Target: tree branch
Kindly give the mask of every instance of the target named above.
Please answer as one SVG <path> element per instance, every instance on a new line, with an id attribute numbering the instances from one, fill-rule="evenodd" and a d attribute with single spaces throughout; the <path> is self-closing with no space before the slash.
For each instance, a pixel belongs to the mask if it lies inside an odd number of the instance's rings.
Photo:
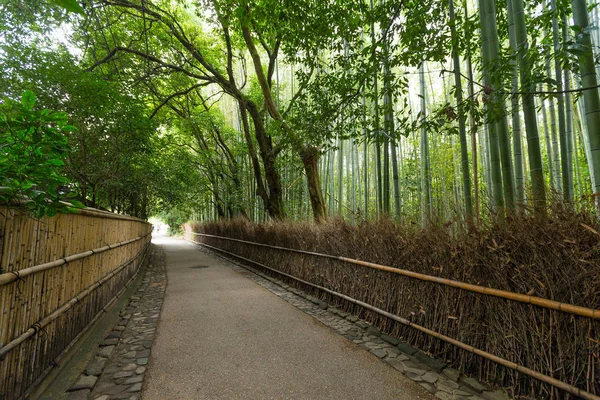
<path id="1" fill-rule="evenodd" d="M 183 91 L 176 92 L 172 94 L 167 97 L 156 107 L 152 113 L 149 118 L 152 119 L 164 105 L 174 98 L 177 97 L 189 94 L 192 91 L 200 87 L 206 86 L 211 83 L 203 83 L 199 84 L 196 84 Z"/>

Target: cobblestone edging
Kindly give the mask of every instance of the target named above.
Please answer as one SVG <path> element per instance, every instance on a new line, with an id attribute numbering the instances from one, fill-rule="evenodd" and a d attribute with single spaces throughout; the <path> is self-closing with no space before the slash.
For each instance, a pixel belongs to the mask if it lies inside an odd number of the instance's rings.
<path id="1" fill-rule="evenodd" d="M 89 363 L 84 372 L 69 390 L 69 400 L 105 400 L 122 399 L 135 400 L 139 399 L 150 353 L 166 288 L 165 254 L 158 246 L 153 246 L 153 253 L 149 263 L 145 268 L 142 281 L 135 295 L 131 296 L 128 304 L 120 313 L 120 321 L 106 337 L 100 345 L 97 354 Z"/>
<path id="2" fill-rule="evenodd" d="M 480 399 L 491 400 L 508 400 L 506 394 L 501 391 L 492 391 L 473 378 L 464 376 L 461 372 L 436 359 L 430 357 L 421 351 L 405 343 L 394 337 L 388 336 L 372 325 L 338 309 L 329 306 L 323 301 L 285 283 L 278 279 L 266 275 L 248 266 L 235 261 L 218 253 L 199 246 L 200 250 L 212 255 L 216 255 L 230 264 L 236 271 L 249 270 L 254 273 L 246 276 L 281 298 L 319 321 L 368 351 L 426 389 L 436 397 L 443 400 L 476 400 Z"/>

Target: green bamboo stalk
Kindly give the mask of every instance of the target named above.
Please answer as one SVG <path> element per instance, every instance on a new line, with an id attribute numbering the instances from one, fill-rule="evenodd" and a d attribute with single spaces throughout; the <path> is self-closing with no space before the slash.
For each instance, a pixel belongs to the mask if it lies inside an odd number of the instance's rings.
<path id="1" fill-rule="evenodd" d="M 542 111 L 542 115 L 544 131 L 544 137 L 546 148 L 547 157 L 548 163 L 548 168 L 550 176 L 550 186 L 552 190 L 556 190 L 555 182 L 556 184 L 555 172 L 554 153 L 552 149 L 552 143 L 549 125 L 548 122 L 548 115 L 544 99 L 540 99 L 540 106 Z M 539 91 L 543 91 L 543 87 L 540 83 L 539 87 Z"/>
<path id="2" fill-rule="evenodd" d="M 566 200 L 573 201 L 575 194 L 575 186 L 573 170 L 574 157 L 573 150 L 575 145 L 575 139 L 573 129 L 573 109 L 572 98 L 570 93 L 571 87 L 571 76 L 568 68 L 564 70 L 564 85 L 563 85 L 565 92 L 565 127 L 567 143 L 567 152 L 566 156 L 567 160 L 567 175 L 569 176 L 572 187 L 571 198 Z M 569 40 L 567 18 L 563 15 L 562 22 L 562 38 L 565 43 Z M 577 185 L 580 186 L 580 180 L 578 167 L 578 163 L 576 164 L 577 180 Z"/>
<path id="3" fill-rule="evenodd" d="M 541 148 L 540 143 L 537 121 L 537 114 L 533 94 L 535 90 L 535 85 L 530 74 L 532 70 L 528 56 L 529 48 L 523 3 L 523 0 L 508 0 L 512 2 L 512 10 L 514 14 L 515 30 L 517 44 L 520 81 L 522 90 L 527 93 L 522 98 L 524 118 L 525 123 L 530 171 L 530 177 L 535 210 L 545 212 L 546 202 L 546 195 Z"/>
<path id="4" fill-rule="evenodd" d="M 377 189 L 376 193 L 377 201 L 377 212 L 380 216 L 384 209 L 383 201 L 383 191 L 382 172 L 381 157 L 380 126 L 379 113 L 378 94 L 378 82 L 377 65 L 373 73 L 373 103 L 375 142 L 375 147 L 376 169 L 375 168 Z M 376 47 L 375 30 L 375 23 L 371 22 L 371 45 Z M 374 1 L 370 0 L 370 6 L 372 12 L 374 8 Z"/>
<path id="5" fill-rule="evenodd" d="M 366 123 L 363 117 L 363 171 L 364 177 L 363 181 L 364 189 L 364 198 L 363 202 L 364 208 L 364 218 L 368 220 L 369 212 L 370 195 L 369 190 L 369 173 L 368 162 L 369 158 L 368 153 L 368 142 L 366 134 Z M 366 109 L 365 104 L 365 99 L 363 96 L 363 108 Z"/>
<path id="6" fill-rule="evenodd" d="M 567 129 L 566 125 L 564 97 L 563 90 L 563 75 L 560 60 L 557 56 L 560 48 L 559 32 L 558 25 L 558 12 L 556 4 L 556 0 L 551 0 L 551 6 L 554 13 L 552 27 L 553 36 L 555 77 L 557 84 L 558 124 L 559 122 L 559 135 L 561 155 L 562 183 L 563 192 L 565 201 L 569 202 L 573 200 L 573 183 L 572 168 L 569 168 L 569 150 Z"/>
<path id="7" fill-rule="evenodd" d="M 574 116 L 577 121 L 579 128 L 579 132 L 581 137 L 581 141 L 583 149 L 587 163 L 590 179 L 591 189 L 589 190 L 594 190 L 596 179 L 594 172 L 594 166 L 593 166 L 591 150 L 588 133 L 588 128 L 586 119 L 583 117 L 586 113 L 585 103 L 583 97 L 579 97 L 578 102 L 578 106 L 574 111 Z M 577 80 L 576 85 L 577 89 L 581 89 L 581 83 Z"/>
<path id="8" fill-rule="evenodd" d="M 347 175 L 351 177 L 350 203 L 352 212 L 351 217 L 354 222 L 356 213 L 356 198 L 356 178 L 359 173 L 357 164 L 355 158 L 355 146 L 356 148 L 355 140 L 352 138 L 350 141 L 350 154 L 349 154 L 351 162 L 349 164 Z"/>
<path id="9" fill-rule="evenodd" d="M 384 119 L 384 125 L 386 136 L 385 142 L 384 163 L 384 212 L 389 215 L 391 214 L 390 203 L 390 190 L 389 165 L 390 151 L 391 153 L 395 214 L 396 218 L 400 218 L 400 195 L 399 184 L 398 167 L 395 143 L 394 112 L 393 103 L 393 97 L 391 81 L 392 77 L 389 67 L 389 43 L 387 38 L 384 42 L 384 63 L 383 67 L 384 89 L 384 108 L 385 112 Z"/>
<path id="10" fill-rule="evenodd" d="M 479 224 L 480 217 L 479 204 L 479 184 L 478 167 L 477 136 L 478 128 L 475 122 L 475 112 L 473 109 L 470 114 L 471 145 L 473 161 L 474 209 L 476 220 Z M 469 46 L 467 46 L 467 52 L 466 56 L 468 80 L 468 93 L 470 101 L 474 101 L 474 81 L 473 76 L 471 54 Z M 463 0 L 463 5 L 465 21 L 468 19 L 468 10 L 467 1 Z"/>
<path id="11" fill-rule="evenodd" d="M 459 40 L 456 28 L 456 23 L 453 0 L 449 0 L 449 11 L 451 35 L 453 43 L 452 48 L 455 83 L 455 92 L 457 107 L 461 156 L 463 194 L 464 198 L 467 221 L 472 224 L 473 218 L 473 210 L 471 190 L 471 183 L 469 169 L 468 144 L 467 146 L 465 115 L 463 108 L 461 73 L 459 51 L 458 52 Z"/>
<path id="12" fill-rule="evenodd" d="M 338 149 L 337 153 L 338 157 L 337 180 L 337 191 L 338 209 L 337 213 L 341 218 L 343 215 L 343 188 L 344 184 L 343 182 L 344 176 L 343 172 L 344 158 L 344 141 L 340 136 L 338 139 Z"/>
<path id="13" fill-rule="evenodd" d="M 524 203 L 525 199 L 524 161 L 523 159 L 521 137 L 521 126 L 519 110 L 519 97 L 515 93 L 519 91 L 517 55 L 517 43 L 514 18 L 514 14 L 512 8 L 512 2 L 508 0 L 508 20 L 509 40 L 511 52 L 511 59 L 510 61 L 512 69 L 511 82 L 511 88 L 512 92 L 511 99 L 512 128 L 513 132 L 513 149 L 515 173 L 515 181 L 517 193 L 517 202 Z"/>
<path id="14" fill-rule="evenodd" d="M 585 117 L 587 123 L 592 162 L 595 177 L 600 176 L 600 96 L 597 87 L 598 84 L 594 62 L 594 57 L 589 29 L 589 25 L 588 14 L 585 0 L 572 0 L 574 22 L 580 29 L 576 37 L 576 41 L 580 46 L 579 62 L 582 85 L 584 89 L 583 94 L 586 112 Z M 594 190 L 595 193 L 600 193 L 600 179 L 596 179 Z"/>
<path id="15" fill-rule="evenodd" d="M 497 118 L 496 125 L 501 162 L 503 187 L 506 207 L 509 211 L 514 209 L 515 203 L 515 185 L 509 127 L 504 99 L 493 91 L 502 87 L 502 80 L 498 73 L 491 73 L 490 80 L 492 91 L 489 98 L 494 110 L 494 118 Z M 486 3 L 487 24 L 489 53 L 488 67 L 491 68 L 500 61 L 500 48 L 496 23 L 496 12 L 494 0 L 484 0 Z"/>
<path id="16" fill-rule="evenodd" d="M 552 141 L 552 155 L 554 175 L 554 186 L 558 193 L 562 193 L 561 164 L 559 149 L 559 145 L 557 129 L 557 125 L 556 108 L 554 102 L 554 97 L 548 97 L 550 121 L 550 130 Z M 549 58 L 546 58 L 546 68 L 547 76 L 551 78 L 551 72 Z M 552 88 L 550 85 L 546 85 L 546 90 L 551 92 Z"/>
<path id="17" fill-rule="evenodd" d="M 494 100 L 488 97 L 486 101 L 487 116 L 486 123 L 488 127 L 490 154 L 490 161 L 493 189 L 493 204 L 495 208 L 503 209 L 505 205 L 505 201 L 501 163 L 500 146 L 498 134 L 498 123 L 494 121 L 491 114 L 495 107 Z M 494 41 L 492 30 L 495 30 L 495 14 L 492 6 L 491 8 L 488 0 L 479 0 L 479 7 L 481 26 L 482 47 L 483 65 L 483 76 L 485 85 L 489 93 L 491 94 L 493 87 L 491 72 L 493 68 L 494 55 L 493 47 L 497 46 L 497 42 Z"/>
<path id="18" fill-rule="evenodd" d="M 427 224 L 431 218 L 431 204 L 432 200 L 431 193 L 431 177 L 430 166 L 429 147 L 427 131 L 424 125 L 423 123 L 421 127 L 420 143 L 421 153 L 421 178 L 422 200 L 422 207 L 421 205 L 423 225 Z M 424 63 L 422 63 L 420 67 L 419 72 L 421 95 L 421 117 L 422 123 L 426 121 L 427 116 L 426 99 L 427 92 L 426 92 L 424 72 Z"/>

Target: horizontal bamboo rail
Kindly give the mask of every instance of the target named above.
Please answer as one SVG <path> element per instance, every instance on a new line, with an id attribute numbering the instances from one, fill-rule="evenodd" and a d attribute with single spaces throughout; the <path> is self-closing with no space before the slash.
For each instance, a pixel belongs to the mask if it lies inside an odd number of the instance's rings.
<path id="1" fill-rule="evenodd" d="M 544 298 L 497 289 L 486 287 L 434 276 L 382 265 L 340 256 L 335 256 L 314 252 L 264 244 L 237 239 L 193 232 L 187 232 L 193 235 L 210 237 L 274 249 L 325 258 L 333 259 L 347 263 L 392 273 L 424 281 L 432 282 L 473 292 L 538 306 L 544 308 L 550 309 L 594 319 L 600 319 L 600 310 L 588 308 L 567 303 L 558 302 Z"/>
<path id="2" fill-rule="evenodd" d="M 136 277 L 138 275 L 139 269 L 138 269 L 122 288 L 96 315 L 73 339 L 58 356 L 54 358 L 55 363 L 49 366 L 32 384 L 22 397 L 26 399 L 34 392 L 36 388 L 48 375 L 54 367 L 59 367 L 62 359 L 69 351 L 83 336 L 89 329 L 93 327 L 95 323 L 104 313 L 108 311 L 115 301 L 117 301 L 127 289 L 130 284 Z M 141 265 L 143 265 L 149 252 L 150 252 L 148 247 L 148 251 L 145 252 L 141 261 Z"/>
<path id="3" fill-rule="evenodd" d="M 132 239 L 90 250 L 85 252 L 72 255 L 50 262 L 26 268 L 21 270 L 0 274 L 0 286 L 6 285 L 32 274 L 57 267 L 81 259 L 110 250 L 144 239 L 152 233 L 148 233 L 146 234 Z"/>
<path id="4" fill-rule="evenodd" d="M 122 264 L 116 269 L 107 274 L 101 279 L 92 285 L 88 287 L 72 298 L 52 313 L 34 324 L 25 332 L 0 349 L 0 360 L 4 359 L 5 355 L 29 338 L 45 328 L 48 324 L 56 319 L 82 300 L 97 288 L 137 260 L 141 256 L 146 253 L 148 248 L 147 246 L 133 258 Z M 142 238 L 136 238 L 134 241 L 140 240 Z"/>
<path id="5" fill-rule="evenodd" d="M 194 241 L 186 238 L 190 242 L 201 245 L 234 257 L 241 260 L 258 266 L 301 283 L 345 300 L 407 326 L 472 353 L 501 365 L 519 372 L 538 380 L 546 383 L 584 399 L 589 400 L 600 400 L 600 397 L 562 381 L 556 379 L 531 369 L 472 346 L 412 322 L 406 319 L 366 303 L 343 294 L 298 278 L 294 276 L 277 270 L 257 262 L 222 249 L 199 242 Z M 316 255 L 320 253 L 315 253 L 299 251 L 299 252 Z M 220 238 L 219 236 L 202 234 L 202 235 Z M 333 255 L 329 258 L 335 258 Z M 341 261 L 345 261 L 342 257 Z M 252 244 L 252 242 L 245 242 Z M 267 279 L 271 280 L 268 276 Z"/>
<path id="6" fill-rule="evenodd" d="M 0 206 L 0 399 L 7 400 L 22 398 L 47 374 L 60 356 L 128 283 L 144 262 L 151 236 L 151 225 L 139 219 L 94 209 L 82 209 L 75 212 L 37 219 L 30 218 L 22 208 Z"/>

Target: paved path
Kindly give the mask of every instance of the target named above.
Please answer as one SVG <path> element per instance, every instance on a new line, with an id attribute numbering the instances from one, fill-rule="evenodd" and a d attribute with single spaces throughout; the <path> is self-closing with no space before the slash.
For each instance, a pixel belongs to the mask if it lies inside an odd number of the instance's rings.
<path id="1" fill-rule="evenodd" d="M 187 399 L 432 399 L 431 395 L 379 359 L 260 286 L 215 257 L 198 250 L 197 246 L 184 241 L 170 238 L 160 238 L 154 242 L 166 251 L 168 286 L 142 394 L 143 400 Z M 208 266 L 208 268 L 190 268 L 195 266 Z"/>

